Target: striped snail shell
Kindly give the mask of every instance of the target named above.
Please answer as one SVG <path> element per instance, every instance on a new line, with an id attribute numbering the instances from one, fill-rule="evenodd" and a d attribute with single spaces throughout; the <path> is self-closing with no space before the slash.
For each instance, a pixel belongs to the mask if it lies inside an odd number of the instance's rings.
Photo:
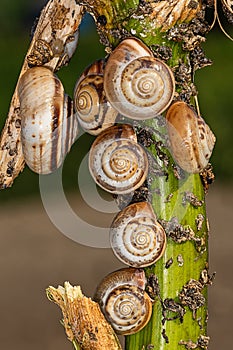
<path id="1" fill-rule="evenodd" d="M 174 159 L 181 168 L 189 173 L 198 173 L 206 167 L 208 163 L 212 153 L 216 139 L 213 133 L 209 127 L 201 117 L 197 115 L 195 111 L 186 103 L 182 101 L 177 101 L 170 106 L 166 114 L 167 126 L 168 133 L 170 142 L 171 152 L 174 158 Z"/>
<path id="2" fill-rule="evenodd" d="M 125 268 L 126 269 L 121 269 L 107 275 L 98 286 L 94 298 L 94 300 L 98 302 L 102 311 L 106 318 L 118 334 L 126 335 L 135 333 L 142 329 L 147 324 L 150 319 L 152 311 L 152 303 L 150 298 L 145 291 L 146 283 L 146 278 L 143 269 Z"/>
<path id="3" fill-rule="evenodd" d="M 113 126 L 105 130 L 99 135 L 97 137 L 91 147 L 89 154 L 89 170 L 95 182 L 101 187 L 108 192 L 116 194 L 121 194 L 130 193 L 142 185 L 146 178 L 148 171 L 148 160 L 147 155 L 143 148 L 137 143 L 136 135 L 131 125 L 125 124 L 122 124 Z"/>
<path id="4" fill-rule="evenodd" d="M 103 88 L 103 75 L 104 71 L 103 67 L 104 63 L 104 60 L 99 60 L 86 69 L 85 71 L 78 80 L 75 87 L 74 92 L 74 104 L 76 113 L 80 126 L 87 132 L 93 135 L 97 135 L 103 130 L 113 125 L 117 116 L 118 112 L 114 109 L 111 106 L 107 101 Z"/>
<path id="5" fill-rule="evenodd" d="M 122 41 L 110 55 L 106 64 L 104 78 L 104 88 L 108 100 L 118 112 L 132 119 L 150 119 L 162 113 L 169 105 L 173 98 L 175 90 L 175 82 L 173 73 L 165 63 L 154 57 L 151 51 L 139 40 L 135 38 L 129 38 Z"/>
<path id="6" fill-rule="evenodd" d="M 162 226 L 157 222 L 156 217 L 151 206 L 148 202 L 139 202 L 130 205 L 123 209 L 115 218 L 112 223 L 110 230 L 110 241 L 114 254 L 124 263 L 133 267 L 145 267 L 151 265 L 161 258 L 164 252 L 166 244 L 166 235 Z"/>
<path id="7" fill-rule="evenodd" d="M 18 87 L 18 93 L 20 104 L 21 128 L 21 134 L 22 148 L 26 164 L 36 173 L 45 174 L 51 173 L 61 165 L 66 155 L 69 151 L 77 135 L 78 130 L 77 121 L 73 114 L 73 101 L 64 93 L 64 89 L 61 82 L 53 73 L 50 69 L 43 67 L 33 67 L 24 73 L 19 82 Z"/>

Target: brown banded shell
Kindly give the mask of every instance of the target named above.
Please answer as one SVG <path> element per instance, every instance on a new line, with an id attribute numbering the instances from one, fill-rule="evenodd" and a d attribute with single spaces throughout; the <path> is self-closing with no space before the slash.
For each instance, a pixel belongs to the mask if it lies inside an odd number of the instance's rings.
<path id="1" fill-rule="evenodd" d="M 132 119 L 150 119 L 162 113 L 169 105 L 173 99 L 175 88 L 175 82 L 173 73 L 165 63 L 154 57 L 152 53 L 142 42 L 135 38 L 129 38 L 122 41 L 110 55 L 106 64 L 104 78 L 104 89 L 108 100 L 111 104 L 119 113 Z"/>
<path id="2" fill-rule="evenodd" d="M 20 104 L 21 128 L 21 139 L 23 152 L 26 164 L 36 173 L 45 174 L 51 173 L 61 165 L 75 140 L 77 135 L 78 129 L 77 122 L 73 114 L 73 101 L 64 93 L 64 89 L 61 82 L 53 73 L 50 69 L 43 67 L 35 67 L 28 70 L 20 79 L 18 86 L 18 92 Z"/>
<path id="3" fill-rule="evenodd" d="M 152 311 L 152 302 L 145 290 L 146 284 L 146 279 L 144 271 L 141 269 L 127 268 L 125 269 L 121 269 L 107 275 L 98 286 L 94 298 L 94 300 L 98 302 L 103 313 L 116 332 L 120 334 L 126 335 L 135 333 L 142 329 L 149 322 Z"/>
<path id="4" fill-rule="evenodd" d="M 87 132 L 94 135 L 98 135 L 102 131 L 107 128 L 113 125 L 118 114 L 116 110 L 112 108 L 110 104 L 107 101 L 105 94 L 103 90 L 103 72 L 104 74 L 103 66 L 104 60 L 99 60 L 86 69 L 85 71 L 77 82 L 74 91 L 74 104 L 76 113 L 80 126 Z"/>
<path id="5" fill-rule="evenodd" d="M 167 128 L 170 142 L 171 152 L 174 159 L 181 168 L 189 173 L 198 173 L 207 166 L 213 150 L 216 138 L 209 127 L 201 117 L 197 115 L 195 111 L 186 103 L 182 101 L 177 101 L 171 105 L 166 114 Z"/>
<path id="6" fill-rule="evenodd" d="M 95 61 L 85 68 L 85 69 L 81 75 L 79 79 L 80 81 L 86 77 L 86 76 L 91 75 L 103 75 L 104 73 L 104 71 L 105 59 L 100 59 Z"/>
<path id="7" fill-rule="evenodd" d="M 113 126 L 103 131 L 95 140 L 91 147 L 89 154 L 89 169 L 93 178 L 97 184 L 108 192 L 118 194 L 130 193 L 142 185 L 146 178 L 148 171 L 148 160 L 147 155 L 143 148 L 137 143 L 136 135 L 131 125 L 125 124 L 122 124 Z"/>
<path id="8" fill-rule="evenodd" d="M 166 235 L 164 229 L 158 222 L 150 204 L 146 202 L 138 202 L 128 206 L 119 213 L 118 214 L 113 221 L 110 230 L 110 241 L 114 254 L 124 263 L 133 267 L 145 267 L 153 264 L 163 255 L 166 245 Z"/>

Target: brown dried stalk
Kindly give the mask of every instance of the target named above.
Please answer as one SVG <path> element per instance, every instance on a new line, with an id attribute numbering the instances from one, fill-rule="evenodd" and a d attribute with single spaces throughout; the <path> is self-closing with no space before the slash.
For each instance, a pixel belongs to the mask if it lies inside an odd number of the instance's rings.
<path id="1" fill-rule="evenodd" d="M 56 288 L 50 286 L 46 291 L 49 300 L 54 302 L 61 308 L 63 316 L 63 323 L 68 338 L 78 350 L 79 346 L 84 350 L 120 350 L 122 349 L 118 339 L 109 323 L 105 319 L 97 303 L 88 298 L 83 295 L 80 286 L 71 286 L 69 282 L 65 282 L 64 287 L 60 286 Z"/>
<path id="2" fill-rule="evenodd" d="M 33 65 L 43 65 L 48 67 L 53 71 L 59 70 L 62 66 L 68 63 L 67 56 L 63 53 L 54 55 L 49 45 L 56 40 L 60 45 L 64 45 L 69 41 L 75 40 L 74 39 L 83 15 L 83 7 L 76 4 L 76 0 L 50 0 L 42 11 L 35 31 L 29 48 L 24 61 L 19 77 Z M 14 180 L 24 168 L 24 158 L 22 152 L 20 132 L 21 132 L 21 121 L 19 113 L 19 101 L 17 91 L 18 82 L 17 84 L 11 102 L 10 108 L 0 140 L 0 188 L 3 189 L 11 186 Z"/>

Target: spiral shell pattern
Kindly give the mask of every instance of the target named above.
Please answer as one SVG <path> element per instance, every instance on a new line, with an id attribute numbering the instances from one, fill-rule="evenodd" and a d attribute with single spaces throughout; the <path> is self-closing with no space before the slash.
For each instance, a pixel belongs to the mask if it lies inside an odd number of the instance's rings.
<path id="1" fill-rule="evenodd" d="M 212 153 L 216 139 L 213 133 L 209 127 L 205 122 L 204 119 L 197 115 L 195 111 L 186 103 L 182 101 L 177 101 L 170 106 L 166 114 L 167 128 L 170 142 L 171 152 L 174 159 L 181 168 L 189 173 L 198 173 L 206 167 L 208 163 Z"/>
<path id="2" fill-rule="evenodd" d="M 110 230 L 110 241 L 114 254 L 124 263 L 133 267 L 145 267 L 153 264 L 163 255 L 166 245 L 166 235 L 162 226 L 157 222 L 156 217 L 150 204 L 146 202 L 138 202 L 130 205 L 121 211 L 115 218 L 112 223 Z"/>
<path id="3" fill-rule="evenodd" d="M 126 124 L 114 126 L 107 129 L 100 134 L 93 143 L 89 153 L 89 169 L 93 178 L 97 184 L 108 192 L 118 194 L 130 193 L 142 185 L 146 178 L 148 171 L 148 161 L 146 153 L 142 147 L 137 142 L 136 136 L 132 127 Z"/>
<path id="4" fill-rule="evenodd" d="M 114 109 L 111 106 L 107 101 L 103 88 L 103 60 L 101 60 L 96 62 L 89 67 L 85 71 L 77 82 L 74 91 L 74 104 L 76 113 L 80 126 L 87 132 L 94 135 L 98 135 L 102 131 L 107 128 L 113 125 L 117 116 L 118 112 Z"/>
<path id="5" fill-rule="evenodd" d="M 36 173 L 45 174 L 51 173 L 61 165 L 75 140 L 78 132 L 78 128 L 76 119 L 73 114 L 73 102 L 64 92 L 62 84 L 58 78 L 54 75 L 50 69 L 43 67 L 35 67 L 28 70 L 20 79 L 18 86 L 18 92 L 20 104 L 21 128 L 21 139 L 23 152 L 26 164 Z"/>
<path id="6" fill-rule="evenodd" d="M 152 311 L 152 304 L 150 299 L 145 290 L 146 280 L 144 271 L 140 269 L 127 268 L 116 271 L 106 276 L 97 288 L 94 298 L 94 300 L 98 302 L 103 313 L 112 326 L 118 334 L 126 335 L 135 333 L 142 329 L 146 325 L 150 319 Z"/>
<path id="7" fill-rule="evenodd" d="M 150 119 L 162 113 L 169 105 L 173 98 L 175 90 L 175 82 L 173 73 L 167 65 L 159 59 L 155 58 L 149 49 L 137 39 L 130 38 L 121 42 L 111 54 L 106 64 L 104 78 L 104 89 L 108 100 L 119 113 L 132 119 Z"/>

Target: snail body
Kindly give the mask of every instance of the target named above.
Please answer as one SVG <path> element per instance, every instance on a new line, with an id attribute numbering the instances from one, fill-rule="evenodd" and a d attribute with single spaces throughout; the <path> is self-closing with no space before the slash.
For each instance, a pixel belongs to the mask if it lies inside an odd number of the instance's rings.
<path id="1" fill-rule="evenodd" d="M 61 82 L 53 73 L 50 69 L 43 67 L 33 67 L 26 72 L 20 79 L 18 86 L 18 92 L 20 104 L 21 128 L 21 134 L 22 148 L 26 164 L 36 173 L 45 174 L 51 173 L 61 165 L 66 155 L 69 151 L 77 135 L 78 129 L 77 122 L 73 114 L 73 101 L 64 93 L 64 89 Z"/>
<path id="2" fill-rule="evenodd" d="M 177 101 L 170 106 L 166 114 L 167 126 L 171 149 L 171 152 L 176 162 L 181 168 L 189 173 L 198 173 L 206 167 L 208 163 L 212 153 L 216 139 L 212 131 L 202 118 L 196 114 L 194 110 L 186 103 L 182 101 Z"/>
<path id="3" fill-rule="evenodd" d="M 89 154 L 89 170 L 95 182 L 101 187 L 108 192 L 116 194 L 130 193 L 142 185 L 146 178 L 148 171 L 148 161 L 146 152 L 144 150 L 137 142 L 136 135 L 131 125 L 126 124 L 122 124 L 113 126 L 103 131 L 95 140 L 91 147 Z"/>
<path id="4" fill-rule="evenodd" d="M 99 60 L 86 69 L 77 82 L 74 91 L 74 102 L 75 110 L 80 126 L 87 132 L 93 135 L 98 135 L 102 131 L 107 128 L 113 125 L 117 116 L 118 112 L 114 109 L 110 105 L 107 100 L 103 89 L 104 71 L 103 65 L 105 60 Z"/>
<path id="5" fill-rule="evenodd" d="M 163 255 L 166 245 L 166 235 L 162 226 L 157 222 L 156 217 L 151 206 L 148 202 L 137 202 L 126 207 L 116 216 L 112 223 L 110 230 L 110 241 L 114 254 L 123 262 L 128 265 L 135 267 L 145 267 L 153 264 Z"/>
<path id="6" fill-rule="evenodd" d="M 57 38 L 45 37 L 44 39 L 40 39 L 36 40 L 33 47 L 31 53 L 27 56 L 27 60 L 29 67 L 48 65 L 50 65 L 50 61 L 54 59 L 54 58 L 58 59 L 56 69 L 58 69 L 62 66 L 68 63 L 75 51 L 77 46 L 79 35 L 78 29 L 72 34 L 74 35 L 69 36 L 64 40 Z"/>
<path id="7" fill-rule="evenodd" d="M 129 38 L 122 41 L 110 55 L 105 66 L 104 83 L 105 92 L 108 100 L 119 113 L 132 119 L 149 119 L 161 114 L 169 105 L 174 96 L 175 86 L 175 82 L 173 74 L 169 67 L 162 61 L 154 57 L 151 51 L 139 40 L 135 38 Z"/>
<path id="8" fill-rule="evenodd" d="M 126 335 L 135 333 L 142 329 L 149 322 L 152 311 L 152 303 L 150 298 L 145 291 L 146 283 L 146 278 L 143 269 L 125 268 L 126 269 L 121 269 L 107 275 L 98 286 L 94 298 L 94 300 L 98 302 L 103 313 L 114 329 L 116 333 Z"/>

